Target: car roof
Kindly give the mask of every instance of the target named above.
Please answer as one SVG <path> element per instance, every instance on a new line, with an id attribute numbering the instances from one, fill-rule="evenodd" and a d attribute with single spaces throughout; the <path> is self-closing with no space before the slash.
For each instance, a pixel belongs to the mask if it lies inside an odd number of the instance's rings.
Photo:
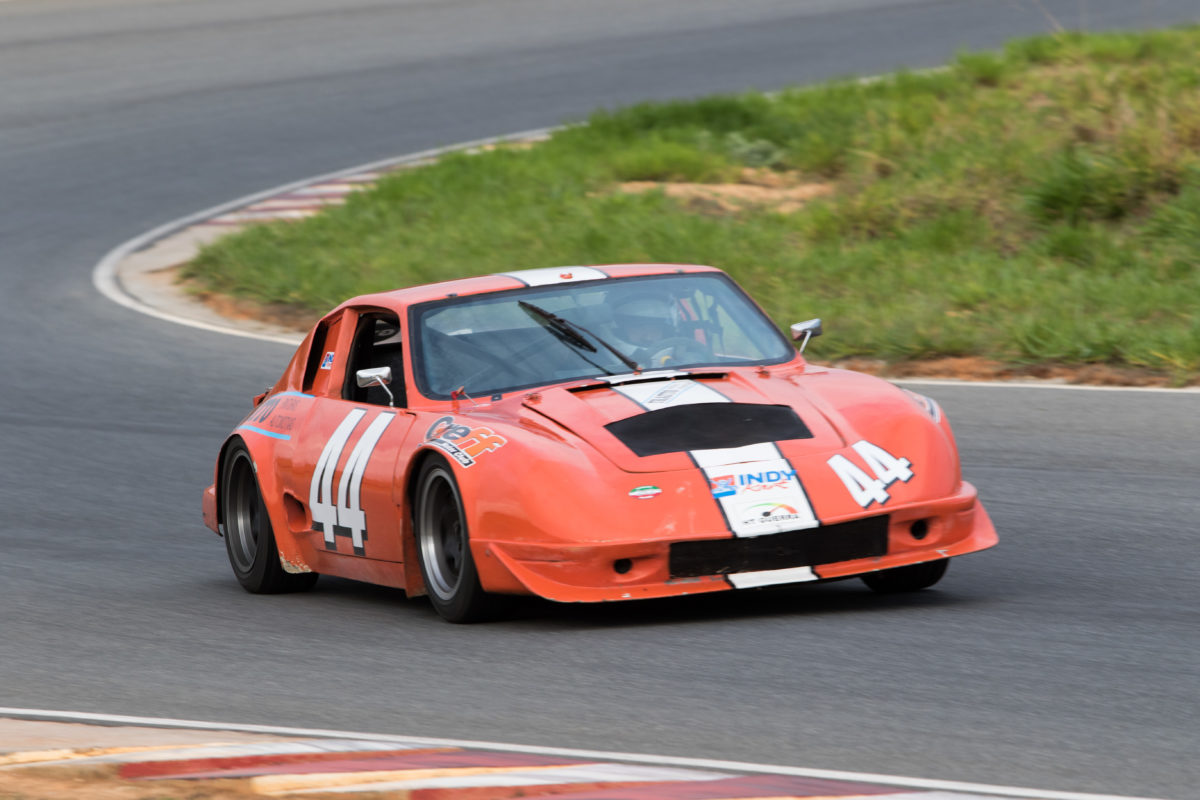
<path id="1" fill-rule="evenodd" d="M 389 308 L 399 311 L 413 304 L 457 296 L 481 294 L 518 289 L 523 287 L 575 282 L 592 281 L 660 274 L 722 272 L 717 268 L 701 265 L 656 263 L 652 264 L 617 264 L 555 267 L 523 270 L 438 282 L 354 297 L 339 305 L 335 311 L 348 307 L 363 306 Z"/>

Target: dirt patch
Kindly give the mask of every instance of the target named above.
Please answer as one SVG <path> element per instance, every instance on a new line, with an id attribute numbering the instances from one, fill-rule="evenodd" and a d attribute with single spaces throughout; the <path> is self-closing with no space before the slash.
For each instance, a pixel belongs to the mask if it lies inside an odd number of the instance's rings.
<path id="1" fill-rule="evenodd" d="M 264 796 L 253 791 L 249 779 L 192 780 L 126 780 L 119 777 L 115 765 L 85 767 L 31 767 L 4 771 L 0 780 L 0 799 L 5 800 L 263 800 Z M 304 795 L 309 800 L 345 800 L 348 795 L 322 792 Z M 354 795 L 363 800 L 382 797 L 378 792 L 361 792 Z"/>
<path id="2" fill-rule="evenodd" d="M 302 306 L 287 304 L 261 304 L 255 301 L 202 290 L 193 282 L 184 280 L 179 282 L 179 287 L 219 315 L 233 321 L 260 321 L 302 333 L 307 333 L 321 316 Z"/>
<path id="3" fill-rule="evenodd" d="M 91 800 L 164 800 L 168 798 L 188 798 L 192 800 L 262 800 L 251 791 L 248 783 L 237 781 L 207 781 L 202 783 L 187 781 L 148 781 L 136 782 L 119 779 L 116 766 L 84 768 L 27 768 L 5 771 L 3 775 L 3 789 L 0 795 L 5 800 L 77 800 L 82 797 Z"/>
<path id="4" fill-rule="evenodd" d="M 784 214 L 796 213 L 814 198 L 830 195 L 835 190 L 832 183 L 805 182 L 797 172 L 781 173 L 759 169 L 743 169 L 738 182 L 718 184 L 650 181 L 634 181 L 619 184 L 618 191 L 635 194 L 658 190 L 668 196 L 700 210 L 714 210 L 726 213 L 735 213 L 752 208 L 761 208 Z"/>
<path id="5" fill-rule="evenodd" d="M 1007 381 L 1036 380 L 1050 383 L 1082 385 L 1153 387 L 1170 387 L 1175 385 L 1169 375 L 1145 369 L 1097 364 L 1075 365 L 1051 364 L 1016 365 L 979 357 L 948 357 L 936 359 L 890 363 L 879 359 L 855 358 L 833 362 L 815 360 L 814 363 L 848 369 L 884 377 L 913 377 L 983 381 Z M 1193 381 L 1191 385 L 1197 385 L 1200 381 Z"/>

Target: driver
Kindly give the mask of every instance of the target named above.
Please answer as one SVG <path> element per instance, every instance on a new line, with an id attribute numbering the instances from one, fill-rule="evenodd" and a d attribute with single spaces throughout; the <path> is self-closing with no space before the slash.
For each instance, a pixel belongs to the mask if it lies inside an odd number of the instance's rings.
<path id="1" fill-rule="evenodd" d="M 655 368 L 663 366 L 675 357 L 673 342 L 678 343 L 680 339 L 672 303 L 660 295 L 649 293 L 639 293 L 619 299 L 612 310 L 616 337 L 627 346 L 622 348 L 628 356 L 644 367 Z"/>

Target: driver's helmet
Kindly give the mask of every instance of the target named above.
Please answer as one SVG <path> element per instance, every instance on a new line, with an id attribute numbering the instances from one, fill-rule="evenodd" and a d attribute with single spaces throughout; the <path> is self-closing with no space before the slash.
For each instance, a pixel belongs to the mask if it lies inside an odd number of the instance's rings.
<path id="1" fill-rule="evenodd" d="M 614 321 L 618 337 L 637 347 L 648 347 L 673 335 L 674 321 L 671 303 L 662 297 L 652 294 L 636 294 L 623 298 L 616 303 L 613 309 Z"/>

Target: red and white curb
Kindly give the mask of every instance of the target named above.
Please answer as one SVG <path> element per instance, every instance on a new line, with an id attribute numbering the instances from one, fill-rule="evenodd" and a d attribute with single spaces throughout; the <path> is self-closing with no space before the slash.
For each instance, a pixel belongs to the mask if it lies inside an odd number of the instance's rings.
<path id="1" fill-rule="evenodd" d="M 92 269 L 92 283 L 100 294 L 119 305 L 155 318 L 201 330 L 295 346 L 304 336 L 280 328 L 248 322 L 234 323 L 210 311 L 197 301 L 188 299 L 182 292 L 153 279 L 153 274 L 189 261 L 203 245 L 248 224 L 310 217 L 329 205 L 343 204 L 351 193 L 370 187 L 387 172 L 430 164 L 447 153 L 480 151 L 502 144 L 548 139 L 553 129 L 547 128 L 476 140 L 385 159 L 307 178 L 248 195 L 172 220 L 112 248 Z"/>
<path id="2" fill-rule="evenodd" d="M 768 800 L 828 798 L 851 800 L 977 800 L 984 797 L 1027 798 L 1034 800 L 1154 800 L 1124 797 L 729 761 L 325 730 L 0 707 L 1 718 L 213 732 L 212 743 L 42 750 L 22 749 L 0 754 L 0 785 L 3 771 L 101 764 L 118 765 L 118 776 L 129 781 L 240 779 L 254 793 L 271 796 L 324 793 L 384 792 L 411 800 L 510 800 L 553 796 L 558 800 Z M 221 733 L 262 734 L 289 739 L 231 744 L 220 740 Z"/>

